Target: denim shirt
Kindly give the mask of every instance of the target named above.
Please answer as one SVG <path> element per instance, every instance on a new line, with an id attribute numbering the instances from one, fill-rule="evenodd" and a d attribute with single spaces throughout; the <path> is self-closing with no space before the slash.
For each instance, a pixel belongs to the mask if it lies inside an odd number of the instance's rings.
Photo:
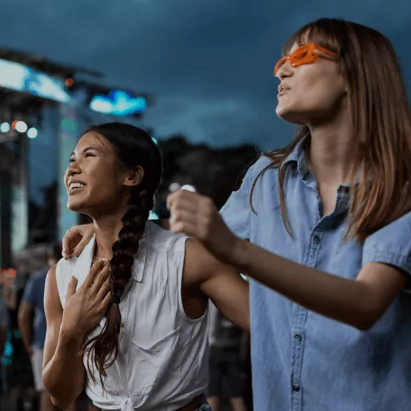
<path id="1" fill-rule="evenodd" d="M 359 330 L 308 310 L 251 279 L 250 284 L 251 345 L 254 409 L 260 411 L 401 411 L 411 410 L 411 296 L 403 290 L 374 326 L 368 332 Z M 385 263 L 401 268 L 408 276 L 411 272 L 411 212 L 371 235 L 361 244 L 354 240 L 344 240 L 347 226 L 345 222 L 348 206 L 349 187 L 342 185 L 338 188 L 335 209 L 330 215 L 322 216 L 316 181 L 308 168 L 302 141 L 285 161 L 289 163 L 285 185 L 286 205 L 294 239 L 288 234 L 282 220 L 278 189 L 278 169 L 270 168 L 258 180 L 253 195 L 253 204 L 257 214 L 252 212 L 249 200 L 252 184 L 256 177 L 270 162 L 270 158 L 262 157 L 249 169 L 239 190 L 233 193 L 221 211 L 224 220 L 234 233 L 284 258 L 348 279 L 355 279 L 363 266 L 369 262 Z"/>

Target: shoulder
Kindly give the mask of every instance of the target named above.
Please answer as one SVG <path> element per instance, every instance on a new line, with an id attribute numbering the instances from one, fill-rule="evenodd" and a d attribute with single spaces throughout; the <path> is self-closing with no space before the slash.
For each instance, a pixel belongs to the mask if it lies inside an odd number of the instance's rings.
<path id="1" fill-rule="evenodd" d="M 265 187 L 264 192 L 267 188 L 267 184 L 270 188 L 277 187 L 278 177 L 278 167 L 274 166 L 272 160 L 267 153 L 263 153 L 258 159 L 248 170 L 242 182 L 241 188 L 238 191 L 239 194 L 242 193 L 242 195 L 250 195 L 252 191 L 257 192 L 263 187 Z"/>
<path id="2" fill-rule="evenodd" d="M 269 156 L 268 153 L 262 153 L 258 159 L 250 166 L 243 181 L 246 181 L 251 179 L 253 180 L 259 176 L 261 174 L 267 171 L 272 171 L 276 172 L 277 169 L 273 166 L 272 165 L 272 160 Z"/>
<path id="3" fill-rule="evenodd" d="M 64 299 L 66 294 L 68 285 L 71 279 L 72 275 L 76 262 L 78 259 L 77 257 L 73 257 L 68 260 L 63 259 L 63 258 L 58 261 L 58 263 L 51 267 L 47 276 L 53 278 L 55 283 L 56 291 L 62 300 Z"/>
<path id="4" fill-rule="evenodd" d="M 47 274 L 46 281 L 44 299 L 44 307 L 47 319 L 47 323 L 54 318 L 59 318 L 62 312 L 63 304 L 60 297 L 59 292 L 56 275 L 57 271 L 57 264 L 52 266 L 51 266 Z"/>
<path id="5" fill-rule="evenodd" d="M 179 253 L 184 250 L 186 239 L 187 241 L 187 236 L 180 234 L 174 234 L 169 230 L 165 229 L 150 221 L 147 223 L 147 227 L 144 239 L 143 240 L 143 246 L 149 247 L 151 251 L 164 253 L 165 252 L 174 255 L 175 253 Z"/>
<path id="6" fill-rule="evenodd" d="M 212 276 L 221 274 L 226 271 L 235 273 L 235 270 L 231 267 L 227 266 L 222 263 L 211 254 L 198 240 L 190 238 L 186 243 L 186 251 L 184 263 L 184 286 L 196 286 L 201 284 Z"/>
<path id="7" fill-rule="evenodd" d="M 399 268 L 407 273 L 411 274 L 411 212 L 409 212 L 370 235 L 365 241 L 363 251 L 363 265 L 367 262 L 377 262 L 389 264 Z"/>

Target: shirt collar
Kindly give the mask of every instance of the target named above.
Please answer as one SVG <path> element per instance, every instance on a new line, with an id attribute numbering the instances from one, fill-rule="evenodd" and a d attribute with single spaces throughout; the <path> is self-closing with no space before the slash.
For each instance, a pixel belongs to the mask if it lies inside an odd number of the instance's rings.
<path id="1" fill-rule="evenodd" d="M 307 134 L 299 141 L 292 152 L 288 156 L 284 161 L 281 166 L 282 167 L 289 163 L 296 163 L 299 175 L 304 180 L 310 172 L 307 154 L 305 147 L 309 139 L 309 135 Z M 340 185 L 347 193 L 352 185 L 350 182 L 345 182 Z M 355 182 L 358 183 L 363 171 L 363 164 L 357 174 Z"/>
<path id="2" fill-rule="evenodd" d="M 292 152 L 288 156 L 284 161 L 281 166 L 281 168 L 290 163 L 296 163 L 297 165 L 298 172 L 301 178 L 304 179 L 310 171 L 309 170 L 308 161 L 306 153 L 305 147 L 310 136 L 305 135 L 297 144 Z"/>

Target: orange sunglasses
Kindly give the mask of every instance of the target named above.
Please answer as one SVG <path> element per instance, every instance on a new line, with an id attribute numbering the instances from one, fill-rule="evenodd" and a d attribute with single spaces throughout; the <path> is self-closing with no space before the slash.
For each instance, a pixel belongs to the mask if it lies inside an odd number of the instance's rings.
<path id="1" fill-rule="evenodd" d="M 321 55 L 318 52 L 324 53 L 325 55 L 336 58 L 336 53 L 317 45 L 314 43 L 310 43 L 301 46 L 292 53 L 287 56 L 281 58 L 276 65 L 274 69 L 274 75 L 276 76 L 280 67 L 289 60 L 292 67 L 298 67 L 302 65 L 315 63 Z"/>

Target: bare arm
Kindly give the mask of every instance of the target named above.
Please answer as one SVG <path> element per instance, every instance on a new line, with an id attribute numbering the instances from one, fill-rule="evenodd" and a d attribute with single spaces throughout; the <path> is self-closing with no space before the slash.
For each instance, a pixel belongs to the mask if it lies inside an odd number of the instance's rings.
<path id="1" fill-rule="evenodd" d="M 22 301 L 19 308 L 18 315 L 18 323 L 19 329 L 21 333 L 23 342 L 26 350 L 30 357 L 32 354 L 32 323 L 34 310 L 32 304 L 26 301 Z"/>
<path id="2" fill-rule="evenodd" d="M 249 299 L 249 289 L 248 284 L 232 266 L 223 264 L 210 254 L 198 241 L 190 239 L 186 244 L 186 255 L 184 267 L 184 286 L 193 288 L 194 287 L 198 288 L 201 293 L 208 298 L 210 298 L 219 311 L 229 320 L 247 332 L 249 332 L 250 326 Z"/>
<path id="3" fill-rule="evenodd" d="M 406 278 L 401 270 L 384 264 L 374 263 L 367 263 L 354 280 L 342 278 L 325 272 L 296 263 L 273 254 L 253 244 L 242 240 L 236 252 L 237 266 L 242 268 L 250 276 L 301 305 L 318 313 L 348 324 L 362 330 L 368 330 L 386 310 L 400 291 L 405 286 Z"/>
<path id="4" fill-rule="evenodd" d="M 406 277 L 400 269 L 385 264 L 375 263 L 366 263 L 355 279 L 347 279 L 290 261 L 235 236 L 227 227 L 210 199 L 194 193 L 185 192 L 182 190 L 171 195 L 168 200 L 172 215 L 171 228 L 172 232 L 182 232 L 197 239 L 220 260 L 234 265 L 241 271 L 298 304 L 318 313 L 363 330 L 371 328 L 389 306 L 406 283 Z"/>
<path id="5" fill-rule="evenodd" d="M 46 389 L 50 394 L 53 404 L 59 408 L 65 410 L 70 408 L 82 391 L 85 385 L 86 377 L 83 361 L 82 352 L 82 337 L 73 337 L 66 333 L 61 329 L 63 310 L 59 297 L 56 280 L 55 265 L 50 270 L 47 277 L 45 292 L 45 310 L 47 322 L 47 330 L 44 351 L 43 376 L 43 382 Z"/>

